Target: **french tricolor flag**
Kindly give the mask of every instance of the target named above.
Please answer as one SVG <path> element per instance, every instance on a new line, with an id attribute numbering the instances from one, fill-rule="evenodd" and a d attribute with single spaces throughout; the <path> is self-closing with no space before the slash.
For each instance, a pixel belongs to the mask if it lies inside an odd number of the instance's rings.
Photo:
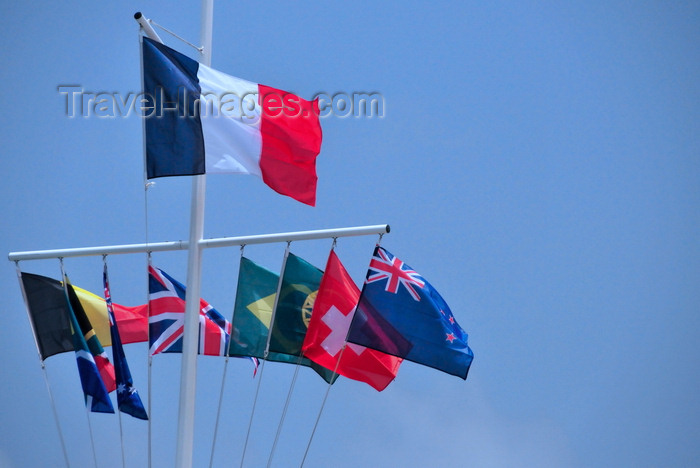
<path id="1" fill-rule="evenodd" d="M 322 134 L 319 118 L 318 100 L 308 101 L 290 93 L 230 76 L 203 65 L 160 43 L 144 37 L 142 44 L 144 95 L 142 107 L 146 121 L 145 129 L 147 178 L 218 173 L 236 173 L 257 175 L 274 190 L 311 206 L 315 205 L 317 180 L 315 162 L 321 146 Z"/>

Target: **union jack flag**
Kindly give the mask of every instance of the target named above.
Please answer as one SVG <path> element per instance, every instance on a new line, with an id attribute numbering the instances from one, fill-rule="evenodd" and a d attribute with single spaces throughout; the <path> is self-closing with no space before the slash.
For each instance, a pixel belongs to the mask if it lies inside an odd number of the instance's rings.
<path id="1" fill-rule="evenodd" d="M 182 347 L 184 328 L 185 296 L 186 287 L 160 269 L 149 266 L 149 340 L 150 354 L 154 355 L 163 352 L 182 352 Z M 200 298 L 199 335 L 199 354 L 218 356 L 224 356 L 228 349 L 231 331 L 231 323 L 227 320 L 207 302 Z"/>
<path id="2" fill-rule="evenodd" d="M 395 294 L 399 291 L 399 285 L 403 285 L 414 300 L 420 301 L 420 297 L 413 286 L 423 288 L 425 284 L 421 276 L 402 261 L 379 246 L 370 262 L 366 283 L 371 283 L 386 279 L 385 291 Z"/>

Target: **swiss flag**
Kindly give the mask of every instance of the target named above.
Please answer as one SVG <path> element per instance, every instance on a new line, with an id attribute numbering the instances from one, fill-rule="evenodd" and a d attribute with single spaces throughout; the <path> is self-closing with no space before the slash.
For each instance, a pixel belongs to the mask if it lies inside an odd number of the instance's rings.
<path id="1" fill-rule="evenodd" d="M 333 250 L 331 250 L 326 267 L 317 295 L 303 346 L 304 356 L 322 366 L 348 378 L 365 382 L 380 392 L 396 377 L 402 359 L 357 345 L 347 343 L 345 339 L 361 292 L 352 280 Z"/>

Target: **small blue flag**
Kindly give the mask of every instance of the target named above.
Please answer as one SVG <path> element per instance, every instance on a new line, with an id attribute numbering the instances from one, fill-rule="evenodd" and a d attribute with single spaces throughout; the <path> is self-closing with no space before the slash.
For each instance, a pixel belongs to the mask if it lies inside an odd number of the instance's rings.
<path id="1" fill-rule="evenodd" d="M 467 344 L 468 335 L 457 323 L 449 307 L 432 285 L 409 266 L 378 245 L 372 257 L 357 309 L 349 331 L 347 341 L 390 354 L 466 379 L 474 354 Z"/>
<path id="2" fill-rule="evenodd" d="M 107 267 L 105 262 L 103 273 L 104 294 L 109 317 L 112 346 L 113 360 L 117 389 L 117 395 L 118 409 L 122 412 L 126 413 L 136 418 L 144 420 L 148 419 L 145 409 L 139 395 L 134 387 L 132 377 L 126 359 L 117 325 L 114 315 L 109 285 Z"/>

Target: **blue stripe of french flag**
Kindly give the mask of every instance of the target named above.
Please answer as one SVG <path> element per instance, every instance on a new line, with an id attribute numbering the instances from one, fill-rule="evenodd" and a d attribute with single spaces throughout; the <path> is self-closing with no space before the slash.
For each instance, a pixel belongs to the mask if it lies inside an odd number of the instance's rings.
<path id="1" fill-rule="evenodd" d="M 315 162 L 321 146 L 322 134 L 319 118 L 318 100 L 307 101 L 291 93 L 230 76 L 203 65 L 164 45 L 144 37 L 142 45 L 144 88 L 144 101 L 147 178 L 218 173 L 235 173 L 256 175 L 275 191 L 309 205 L 315 206 L 317 180 Z"/>

